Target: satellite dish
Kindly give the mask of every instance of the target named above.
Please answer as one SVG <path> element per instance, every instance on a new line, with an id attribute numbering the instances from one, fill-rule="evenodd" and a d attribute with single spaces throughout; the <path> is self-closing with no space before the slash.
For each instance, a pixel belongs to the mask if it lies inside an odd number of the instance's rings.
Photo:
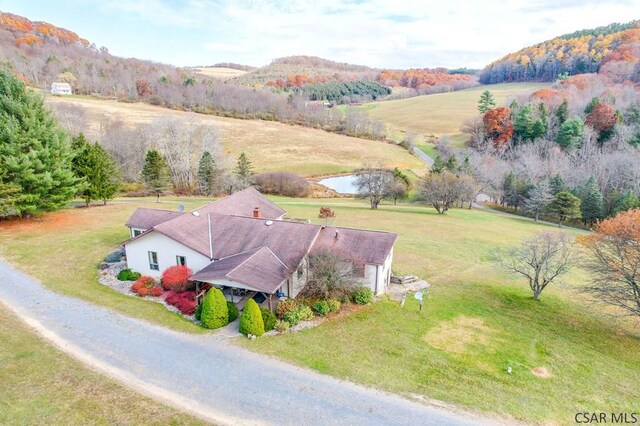
<path id="1" fill-rule="evenodd" d="M 191 213 L 193 214 L 191 215 L 198 217 L 200 216 L 199 212 L 195 211 Z"/>
<path id="2" fill-rule="evenodd" d="M 414 298 L 418 300 L 422 300 L 423 298 L 423 292 L 421 291 L 414 293 Z"/>
<path id="3" fill-rule="evenodd" d="M 185 208 L 185 206 L 181 204 L 181 206 L 180 204 L 177 208 L 177 210 L 180 212 L 184 212 Z"/>
<path id="4" fill-rule="evenodd" d="M 270 220 L 266 221 L 265 224 L 266 226 L 270 226 L 273 225 L 274 222 Z"/>

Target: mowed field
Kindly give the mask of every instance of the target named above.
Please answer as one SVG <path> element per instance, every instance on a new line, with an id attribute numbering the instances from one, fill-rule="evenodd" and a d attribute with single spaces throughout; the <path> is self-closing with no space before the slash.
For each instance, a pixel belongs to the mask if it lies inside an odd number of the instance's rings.
<path id="1" fill-rule="evenodd" d="M 448 136 L 454 145 L 461 146 L 468 137 L 460 132 L 460 128 L 465 119 L 478 115 L 477 106 L 481 93 L 487 90 L 491 91 L 498 106 L 504 105 L 508 100 L 521 95 L 529 94 L 536 90 L 549 86 L 549 83 L 505 83 L 507 84 L 483 85 L 468 89 L 459 91 L 421 96 L 398 100 L 368 103 L 362 107 L 371 118 L 381 120 L 389 126 L 389 136 L 394 139 L 401 140 L 405 132 L 412 132 L 421 135 L 428 141 L 436 137 Z"/>
<path id="2" fill-rule="evenodd" d="M 601 306 L 588 303 L 578 290 L 588 277 L 577 268 L 560 284 L 551 286 L 536 303 L 524 281 L 507 279 L 491 261 L 492 249 L 515 244 L 541 230 L 557 232 L 558 228 L 513 216 L 478 210 L 457 209 L 439 216 L 433 208 L 414 204 L 383 205 L 376 211 L 369 209 L 366 200 L 338 199 L 297 199 L 272 197 L 292 217 L 309 218 L 315 223 L 320 206 L 330 206 L 336 213 L 335 225 L 387 230 L 398 233 L 393 269 L 398 274 L 415 274 L 427 280 L 433 287 L 422 311 L 410 296 L 404 309 L 396 302 L 383 300 L 342 317 L 332 318 L 315 328 L 281 336 L 265 337 L 255 341 L 237 340 L 240 345 L 328 374 L 421 399 L 435 399 L 488 413 L 546 423 L 571 423 L 577 411 L 638 412 L 640 335 L 638 329 L 627 323 L 610 321 Z M 189 209 L 207 202 L 198 198 L 163 198 L 159 204 L 148 199 L 120 199 L 105 207 L 71 209 L 29 220 L 0 221 L 0 255 L 54 290 L 109 307 L 121 313 L 187 332 L 202 332 L 197 326 L 152 302 L 122 295 L 100 285 L 97 280 L 97 265 L 109 251 L 128 236 L 124 223 L 136 206 L 174 209 L 182 203 Z M 561 230 L 575 236 L 579 231 Z"/>
<path id="3" fill-rule="evenodd" d="M 380 163 L 419 174 L 423 174 L 424 164 L 406 150 L 394 144 L 350 137 L 299 126 L 294 126 L 276 122 L 256 120 L 243 120 L 171 110 L 142 103 L 121 103 L 111 100 L 101 100 L 81 96 L 59 97 L 48 96 L 45 101 L 51 105 L 62 103 L 80 105 L 86 109 L 92 125 L 87 131 L 89 137 L 95 137 L 103 117 L 119 119 L 132 126 L 141 123 L 149 123 L 163 117 L 174 117 L 186 120 L 198 120 L 204 124 L 214 126 L 218 132 L 226 153 L 235 158 L 244 151 L 252 162 L 257 172 L 288 171 L 308 176 L 316 176 L 349 172 L 361 167 L 363 162 Z"/>
<path id="4" fill-rule="evenodd" d="M 79 362 L 61 352 L 40 337 L 0 303 L 0 425 L 50 425 L 54 424 L 77 425 L 83 424 L 104 425 L 139 425 L 143 424 L 172 425 L 192 425 L 205 423 L 179 411 L 165 406 L 149 398 L 143 396 L 85 367 Z"/>
<path id="5" fill-rule="evenodd" d="M 231 78 L 237 77 L 243 75 L 247 73 L 247 71 L 230 68 L 220 67 L 203 67 L 193 69 L 200 73 L 210 77 L 218 78 L 224 80 Z"/>

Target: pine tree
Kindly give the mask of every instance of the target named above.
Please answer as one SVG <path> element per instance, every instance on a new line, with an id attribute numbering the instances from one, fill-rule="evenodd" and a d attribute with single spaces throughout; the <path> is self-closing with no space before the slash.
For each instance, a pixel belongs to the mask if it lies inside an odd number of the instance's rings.
<path id="1" fill-rule="evenodd" d="M 581 192 L 581 202 L 580 207 L 582 215 L 583 224 L 592 223 L 604 217 L 603 210 L 604 212 L 604 200 L 601 192 L 597 185 L 594 177 L 592 176 L 587 181 Z"/>
<path id="2" fill-rule="evenodd" d="M 205 151 L 202 156 L 199 163 L 197 178 L 198 186 L 198 191 L 201 195 L 212 196 L 215 190 L 217 177 L 217 172 L 215 162 L 209 151 Z"/>
<path id="3" fill-rule="evenodd" d="M 254 172 L 250 161 L 244 152 L 242 152 L 239 157 L 237 163 L 235 171 L 236 175 L 242 180 L 245 186 L 250 185 Z"/>
<path id="4" fill-rule="evenodd" d="M 496 103 L 493 96 L 491 92 L 487 90 L 482 93 L 480 99 L 478 103 L 478 110 L 481 114 L 485 114 L 488 111 L 496 107 Z"/>
<path id="5" fill-rule="evenodd" d="M 557 119 L 560 125 L 561 125 L 567 120 L 568 116 L 568 103 L 567 99 L 564 99 L 562 103 L 558 108 L 555 113 Z"/>
<path id="6" fill-rule="evenodd" d="M 595 97 L 593 98 L 592 98 L 585 108 L 584 112 L 587 114 L 590 114 L 593 110 L 594 108 L 600 104 L 600 99 L 599 97 Z"/>
<path id="7" fill-rule="evenodd" d="M 0 135 L 0 169 L 3 175 L 0 179 L 0 184 L 6 192 L 8 186 L 12 195 L 12 211 L 21 215 L 28 215 L 44 211 L 55 210 L 67 204 L 76 193 L 78 181 L 71 168 L 72 154 L 69 137 L 58 125 L 50 111 L 45 108 L 41 97 L 33 92 L 27 92 L 23 83 L 12 76 L 0 71 Z M 18 192 L 13 191 L 18 187 Z"/>
<path id="8" fill-rule="evenodd" d="M 448 159 L 445 165 L 446 169 L 453 173 L 455 173 L 459 172 L 459 166 L 458 161 L 455 155 L 451 155 Z"/>
<path id="9" fill-rule="evenodd" d="M 543 181 L 539 183 L 539 184 L 532 188 L 524 202 L 524 210 L 534 215 L 535 222 L 539 220 L 539 215 L 547 209 L 550 203 L 554 198 L 550 191 L 551 191 L 548 183 Z"/>
<path id="10" fill-rule="evenodd" d="M 17 199 L 20 189 L 17 185 L 10 183 L 4 183 L 4 177 L 7 171 L 3 170 L 0 170 L 0 216 L 6 216 L 13 212 Z"/>
<path id="11" fill-rule="evenodd" d="M 554 197 L 560 192 L 565 190 L 566 186 L 564 181 L 560 174 L 556 174 L 556 175 L 552 177 L 549 181 L 549 185 L 551 193 Z"/>
<path id="12" fill-rule="evenodd" d="M 612 214 L 615 216 L 618 213 L 630 210 L 640 208 L 640 200 L 636 194 L 632 191 L 628 191 L 624 196 L 618 199 L 614 205 Z"/>
<path id="13" fill-rule="evenodd" d="M 157 196 L 157 202 L 159 202 L 159 198 L 162 192 L 168 188 L 170 183 L 170 175 L 166 162 L 157 150 L 149 150 L 146 155 L 144 165 L 142 171 L 142 176 L 145 186 Z"/>
<path id="14" fill-rule="evenodd" d="M 566 120 L 561 126 L 556 139 L 559 146 L 566 150 L 570 150 L 581 146 L 584 132 L 584 123 L 580 117 L 575 116 L 570 119 Z"/>
<path id="15" fill-rule="evenodd" d="M 518 109 L 520 110 L 516 112 L 513 123 L 514 133 L 514 139 L 520 138 L 524 142 L 533 140 L 534 137 L 533 132 L 533 121 L 531 105 L 528 104 Z"/>
<path id="16" fill-rule="evenodd" d="M 445 164 L 442 158 L 439 154 L 436 154 L 433 164 L 431 166 L 431 170 L 430 168 L 431 173 L 441 173 L 445 168 Z"/>
<path id="17" fill-rule="evenodd" d="M 93 166 L 93 162 L 91 146 L 82 133 L 80 133 L 72 139 L 71 147 L 73 152 L 72 169 L 75 176 L 81 180 L 77 187 L 77 195 L 83 198 L 87 206 L 89 205 L 92 198 L 88 180 L 92 173 Z"/>
<path id="18" fill-rule="evenodd" d="M 107 201 L 113 198 L 119 191 L 122 183 L 122 173 L 120 168 L 113 158 L 101 145 L 96 142 L 91 147 L 94 164 L 94 172 L 89 178 L 89 182 L 93 199 L 101 200 L 105 206 Z"/>
<path id="19" fill-rule="evenodd" d="M 580 199 L 570 192 L 568 191 L 560 191 L 555 196 L 549 206 L 549 210 L 559 217 L 558 226 L 560 227 L 563 221 L 570 219 L 579 217 L 581 213 L 580 208 Z"/>

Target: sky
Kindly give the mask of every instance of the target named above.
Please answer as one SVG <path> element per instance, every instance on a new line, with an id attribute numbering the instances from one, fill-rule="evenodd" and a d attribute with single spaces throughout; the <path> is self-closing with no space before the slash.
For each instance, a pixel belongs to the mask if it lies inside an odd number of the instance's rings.
<path id="1" fill-rule="evenodd" d="M 0 0 L 0 10 L 51 23 L 71 30 L 99 46 L 106 46 L 112 54 L 184 66 L 208 65 L 220 62 L 232 62 L 256 66 L 266 65 L 276 58 L 293 55 L 313 55 L 337 61 L 383 68 L 463 67 L 480 68 L 510 52 L 576 30 L 640 19 L 640 0 L 438 0 L 314 0 L 274 1 L 270 0 L 57 0 Z"/>

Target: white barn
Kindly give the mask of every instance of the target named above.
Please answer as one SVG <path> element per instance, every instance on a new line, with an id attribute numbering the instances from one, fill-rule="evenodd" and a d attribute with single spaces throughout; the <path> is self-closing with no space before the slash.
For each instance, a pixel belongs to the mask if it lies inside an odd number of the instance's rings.
<path id="1" fill-rule="evenodd" d="M 51 94 L 60 95 L 71 95 L 72 93 L 72 89 L 69 83 L 61 82 L 54 82 L 51 86 Z"/>

